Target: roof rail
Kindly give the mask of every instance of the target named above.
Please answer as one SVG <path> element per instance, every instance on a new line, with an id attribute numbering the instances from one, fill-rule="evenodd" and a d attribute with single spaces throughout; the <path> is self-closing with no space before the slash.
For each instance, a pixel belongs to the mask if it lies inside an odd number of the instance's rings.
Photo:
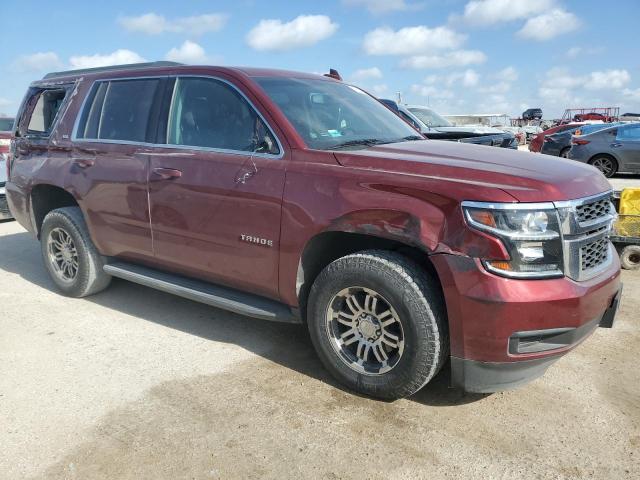
<path id="1" fill-rule="evenodd" d="M 164 67 L 184 65 L 183 63 L 168 61 L 154 61 L 156 62 L 139 63 L 116 65 L 112 65 L 108 66 L 73 70 L 54 72 L 49 73 L 44 76 L 43 80 L 61 77 L 95 73 L 128 69 L 135 70 L 158 67 Z"/>

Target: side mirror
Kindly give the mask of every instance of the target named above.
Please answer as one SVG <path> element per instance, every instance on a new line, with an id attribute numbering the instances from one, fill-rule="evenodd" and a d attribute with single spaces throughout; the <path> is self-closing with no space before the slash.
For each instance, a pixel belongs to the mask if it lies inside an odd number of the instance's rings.
<path id="1" fill-rule="evenodd" d="M 278 154 L 279 152 L 278 148 L 274 141 L 269 135 L 265 135 L 259 142 L 258 141 L 254 150 L 255 153 Z"/>

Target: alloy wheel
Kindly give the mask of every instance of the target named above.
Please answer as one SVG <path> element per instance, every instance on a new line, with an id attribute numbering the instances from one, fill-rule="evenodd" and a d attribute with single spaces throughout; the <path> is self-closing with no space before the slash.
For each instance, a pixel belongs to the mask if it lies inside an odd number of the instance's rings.
<path id="1" fill-rule="evenodd" d="M 61 280 L 66 283 L 71 283 L 76 279 L 79 267 L 78 253 L 74 242 L 70 234 L 63 229 L 58 227 L 51 230 L 47 240 L 47 249 L 49 262 L 55 275 Z"/>
<path id="2" fill-rule="evenodd" d="M 326 332 L 333 348 L 343 363 L 356 372 L 367 375 L 381 375 L 393 369 L 399 362 L 404 350 L 405 342 L 401 320 L 393 307 L 382 295 L 372 289 L 361 287 L 350 287 L 340 291 L 330 301 L 326 315 Z"/>
<path id="3" fill-rule="evenodd" d="M 606 177 L 610 177 L 614 173 L 615 167 L 613 162 L 610 158 L 606 157 L 599 157 L 594 159 L 591 164 L 603 173 Z"/>

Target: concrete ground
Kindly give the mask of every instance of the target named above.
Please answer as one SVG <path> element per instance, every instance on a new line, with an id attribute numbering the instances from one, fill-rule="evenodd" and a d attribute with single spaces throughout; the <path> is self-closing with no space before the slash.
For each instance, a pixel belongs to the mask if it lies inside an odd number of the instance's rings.
<path id="1" fill-rule="evenodd" d="M 38 244 L 13 221 L 0 226 L 0 479 L 157 479 L 360 478 L 605 479 L 640 478 L 640 316 L 640 272 L 622 272 L 626 290 L 615 329 L 601 329 L 538 380 L 515 391 L 490 395 L 472 395 L 449 389 L 446 370 L 414 397 L 389 404 L 355 396 L 338 387 L 322 368 L 302 327 L 254 321 L 122 281 L 114 281 L 109 291 L 80 301 L 57 295 L 42 265 Z"/>

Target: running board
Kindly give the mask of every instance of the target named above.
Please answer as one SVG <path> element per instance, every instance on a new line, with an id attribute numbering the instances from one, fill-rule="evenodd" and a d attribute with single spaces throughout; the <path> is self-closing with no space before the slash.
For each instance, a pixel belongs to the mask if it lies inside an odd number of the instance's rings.
<path id="1" fill-rule="evenodd" d="M 300 319 L 296 316 L 288 306 L 271 299 L 181 276 L 163 272 L 142 266 L 128 263 L 119 262 L 103 266 L 106 274 L 126 280 L 188 299 L 239 314 L 265 320 L 292 323 L 301 323 Z"/>

